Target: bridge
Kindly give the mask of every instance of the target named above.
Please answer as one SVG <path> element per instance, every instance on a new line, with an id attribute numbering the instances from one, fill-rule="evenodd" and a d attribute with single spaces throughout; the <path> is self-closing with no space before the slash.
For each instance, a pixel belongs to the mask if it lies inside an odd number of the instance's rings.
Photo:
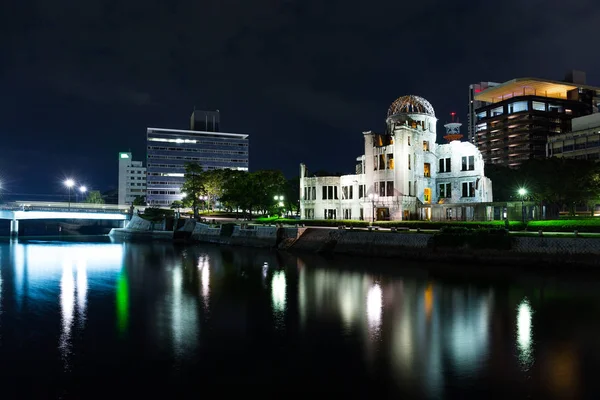
<path id="1" fill-rule="evenodd" d="M 22 201 L 15 201 L 0 206 L 0 220 L 10 220 L 10 237 L 17 237 L 19 229 L 19 220 L 48 220 L 67 219 L 71 220 L 75 219 L 86 220 L 110 220 L 125 221 L 129 215 L 129 206 L 100 204 L 56 202 Z"/>

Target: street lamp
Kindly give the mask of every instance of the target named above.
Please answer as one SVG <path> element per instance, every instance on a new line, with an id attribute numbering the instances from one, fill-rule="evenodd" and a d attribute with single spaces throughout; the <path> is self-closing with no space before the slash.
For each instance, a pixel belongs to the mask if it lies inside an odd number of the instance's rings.
<path id="1" fill-rule="evenodd" d="M 371 201 L 372 205 L 372 224 L 375 220 L 375 201 L 377 201 L 379 196 L 375 193 L 370 193 L 368 196 Z"/>
<path id="2" fill-rule="evenodd" d="M 83 185 L 79 187 L 79 191 L 81 194 L 82 201 L 83 201 L 85 193 L 87 192 L 87 187 Z"/>
<path id="3" fill-rule="evenodd" d="M 203 202 L 203 211 L 205 211 L 207 209 L 206 204 L 207 199 L 208 201 L 208 196 L 206 195 L 202 195 L 198 197 L 200 198 L 199 199 Z"/>
<path id="4" fill-rule="evenodd" d="M 521 188 L 518 190 L 518 194 L 521 196 L 522 206 L 522 220 L 524 224 L 525 222 L 525 218 L 524 199 L 525 195 L 526 197 L 527 191 L 525 188 Z"/>
<path id="5" fill-rule="evenodd" d="M 274 198 L 274 200 L 278 202 L 277 204 L 280 208 L 284 207 L 284 201 L 283 203 L 284 197 L 283 195 L 275 195 Z"/>
<path id="6" fill-rule="evenodd" d="M 64 185 L 68 188 L 68 208 L 70 212 L 71 194 L 71 190 L 75 183 L 73 179 L 67 179 L 64 181 Z"/>

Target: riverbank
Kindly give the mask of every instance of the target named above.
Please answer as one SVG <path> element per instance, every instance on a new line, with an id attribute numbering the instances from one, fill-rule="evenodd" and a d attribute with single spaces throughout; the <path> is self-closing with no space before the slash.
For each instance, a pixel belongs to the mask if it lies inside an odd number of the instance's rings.
<path id="1" fill-rule="evenodd" d="M 110 235 L 129 240 L 171 240 L 175 237 L 188 242 L 207 243 L 231 246 L 260 247 L 295 252 L 328 255 L 344 255 L 366 257 L 411 259 L 409 260 L 490 265 L 535 265 L 539 267 L 559 266 L 564 267 L 577 266 L 594 267 L 600 265 L 600 238 L 576 237 L 516 236 L 509 235 L 492 239 L 488 244 L 474 246 L 468 242 L 457 245 L 451 245 L 447 242 L 436 240 L 438 234 L 430 232 L 368 230 L 290 226 L 236 225 L 232 224 L 214 225 L 199 223 L 189 220 L 184 227 L 175 232 L 145 231 L 139 229 L 142 222 L 133 220 L 130 227 L 119 229 L 114 229 Z M 494 246 L 501 241 L 504 247 Z"/>

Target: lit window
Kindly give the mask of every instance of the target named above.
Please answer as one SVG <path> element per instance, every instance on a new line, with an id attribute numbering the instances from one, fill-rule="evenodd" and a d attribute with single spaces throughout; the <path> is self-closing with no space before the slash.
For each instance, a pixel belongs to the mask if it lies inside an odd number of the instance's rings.
<path id="1" fill-rule="evenodd" d="M 424 177 L 431 177 L 430 168 L 430 163 L 424 163 Z"/>
<path id="2" fill-rule="evenodd" d="M 536 101 L 532 101 L 532 109 L 538 111 L 545 111 L 546 109 L 546 104 L 543 102 Z"/>
<path id="3" fill-rule="evenodd" d="M 511 113 L 516 113 L 529 110 L 528 109 L 528 102 L 526 101 L 518 101 L 508 105 L 508 112 Z"/>

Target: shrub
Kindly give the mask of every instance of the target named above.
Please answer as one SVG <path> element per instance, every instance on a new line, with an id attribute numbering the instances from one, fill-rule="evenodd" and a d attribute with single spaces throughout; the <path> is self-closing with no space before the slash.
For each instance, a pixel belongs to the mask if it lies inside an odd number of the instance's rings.
<path id="1" fill-rule="evenodd" d="M 600 219 L 590 219 L 564 220 L 550 220 L 530 221 L 527 226 L 527 231 L 537 231 L 541 230 L 545 232 L 573 232 L 575 229 L 579 232 L 587 232 L 596 233 L 600 232 Z"/>
<path id="2" fill-rule="evenodd" d="M 174 214 L 174 210 L 170 209 L 164 209 L 156 207 L 147 207 L 144 211 L 140 216 L 145 219 L 154 222 L 158 222 L 162 221 L 165 217 L 172 217 Z"/>

